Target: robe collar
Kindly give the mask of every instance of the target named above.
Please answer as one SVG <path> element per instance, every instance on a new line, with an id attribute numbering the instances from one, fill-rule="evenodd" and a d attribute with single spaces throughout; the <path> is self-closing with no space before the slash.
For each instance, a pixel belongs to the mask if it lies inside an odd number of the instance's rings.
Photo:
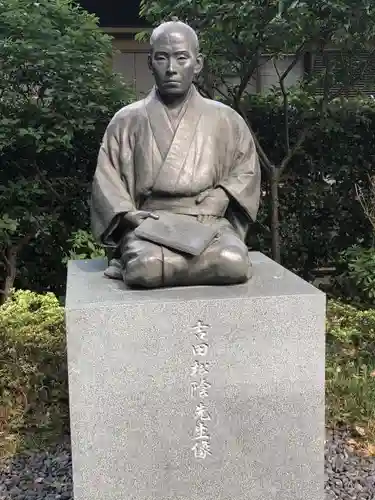
<path id="1" fill-rule="evenodd" d="M 145 100 L 145 105 L 153 135 L 163 161 L 167 158 L 168 153 L 173 143 L 177 141 L 183 145 L 189 137 L 185 136 L 188 130 L 195 131 L 201 116 L 202 108 L 202 98 L 196 89 L 194 85 L 192 85 L 186 98 L 182 106 L 178 117 L 177 122 L 174 126 L 168 114 L 166 106 L 162 101 L 155 86 Z"/>

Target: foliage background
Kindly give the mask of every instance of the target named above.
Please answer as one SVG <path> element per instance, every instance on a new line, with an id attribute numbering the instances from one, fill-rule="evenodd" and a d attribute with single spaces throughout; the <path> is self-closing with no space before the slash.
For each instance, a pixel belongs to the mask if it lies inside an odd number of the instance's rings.
<path id="1" fill-rule="evenodd" d="M 291 161 L 289 168 L 280 179 L 280 217 L 282 241 L 282 263 L 288 268 L 294 270 L 307 279 L 312 278 L 314 268 L 335 265 L 340 258 L 340 253 L 353 244 L 371 245 L 373 241 L 373 233 L 370 222 L 366 217 L 356 195 L 356 184 L 362 187 L 364 192 L 369 192 L 368 176 L 374 173 L 375 143 L 375 102 L 371 99 L 353 99 L 340 102 L 331 112 L 330 118 L 325 127 L 317 126 L 305 143 L 303 148 Z M 246 108 L 255 130 L 265 148 L 270 152 L 271 158 L 279 156 L 284 146 L 282 123 L 284 116 L 283 104 L 278 98 L 253 96 L 247 99 Z M 269 202 L 270 195 L 268 182 L 264 179 L 264 196 L 259 216 L 259 223 L 255 225 L 249 235 L 248 244 L 269 255 L 271 236 Z M 295 99 L 293 106 L 293 112 L 297 117 L 295 121 L 298 128 L 298 114 L 303 112 L 304 103 Z"/>
<path id="2" fill-rule="evenodd" d="M 121 106 L 133 99 L 133 94 L 112 71 L 112 40 L 98 28 L 96 18 L 75 5 L 69 0 L 41 0 L 37 2 L 26 0 L 0 0 L 0 126 L 0 290 L 10 289 L 14 280 L 17 287 L 39 290 L 54 290 L 62 296 L 66 277 L 65 266 L 62 261 L 69 250 L 71 234 L 80 229 L 88 230 L 89 216 L 88 211 L 89 189 L 102 136 L 111 117 Z"/>

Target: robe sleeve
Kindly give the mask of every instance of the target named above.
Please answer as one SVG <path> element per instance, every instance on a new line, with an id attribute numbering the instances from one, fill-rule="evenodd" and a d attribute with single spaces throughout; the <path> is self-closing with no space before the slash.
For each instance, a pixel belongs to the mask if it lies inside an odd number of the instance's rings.
<path id="1" fill-rule="evenodd" d="M 222 187 L 229 196 L 230 199 L 234 200 L 243 212 L 242 216 L 255 221 L 259 207 L 260 195 L 260 184 L 261 178 L 259 162 L 254 140 L 250 131 L 242 117 L 237 114 L 237 138 L 233 156 L 233 163 L 226 176 L 219 182 L 218 186 Z"/>
<path id="2" fill-rule="evenodd" d="M 121 221 L 122 215 L 135 209 L 133 200 L 125 181 L 128 175 L 133 175 L 133 157 L 129 134 L 121 127 L 121 123 L 115 116 L 105 132 L 98 156 L 97 164 L 92 185 L 91 202 L 91 226 L 94 237 L 105 246 L 117 246 L 119 237 L 115 233 Z"/>

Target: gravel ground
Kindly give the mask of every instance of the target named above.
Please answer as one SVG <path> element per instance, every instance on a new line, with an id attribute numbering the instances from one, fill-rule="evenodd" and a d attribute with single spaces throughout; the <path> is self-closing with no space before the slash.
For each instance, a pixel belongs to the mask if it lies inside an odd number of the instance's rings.
<path id="1" fill-rule="evenodd" d="M 375 457 L 368 458 L 362 457 L 359 454 L 352 451 L 352 446 L 348 443 L 350 436 L 348 432 L 342 431 L 343 432 L 328 433 L 327 438 L 325 452 L 325 500 L 332 500 L 336 499 L 345 500 L 375 500 Z"/>
<path id="2" fill-rule="evenodd" d="M 73 500 L 71 462 L 69 443 L 60 445 L 48 452 L 18 456 L 2 468 L 0 479 L 0 500 Z M 325 455 L 326 479 L 325 487 L 326 491 L 325 500 L 375 500 L 375 458 L 364 458 L 354 453 L 348 443 L 349 436 L 346 432 L 327 433 L 327 438 Z"/>

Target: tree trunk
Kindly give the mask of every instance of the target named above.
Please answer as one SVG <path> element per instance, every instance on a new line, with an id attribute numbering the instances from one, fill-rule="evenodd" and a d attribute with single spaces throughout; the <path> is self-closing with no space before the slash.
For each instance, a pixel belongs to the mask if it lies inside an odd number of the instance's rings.
<path id="1" fill-rule="evenodd" d="M 272 170 L 271 175 L 270 181 L 271 187 L 271 223 L 272 245 L 272 257 L 277 263 L 281 263 L 281 254 L 280 233 L 279 210 L 279 174 L 278 170 L 275 166 Z"/>
<path id="2" fill-rule="evenodd" d="M 24 246 L 28 244 L 32 238 L 34 238 L 36 234 L 35 230 L 28 233 L 21 238 L 18 243 L 8 247 L 6 251 L 2 252 L 5 261 L 6 277 L 4 282 L 4 286 L 2 290 L 0 290 L 0 305 L 4 303 L 10 296 L 17 274 L 17 262 L 18 256 Z"/>
<path id="3" fill-rule="evenodd" d="M 4 283 L 4 287 L 0 295 L 0 305 L 6 302 L 6 300 L 10 297 L 11 291 L 14 285 L 15 280 L 17 271 L 17 254 L 18 252 L 16 247 L 9 247 L 6 252 L 5 257 L 7 258 L 5 259 L 6 277 Z"/>

